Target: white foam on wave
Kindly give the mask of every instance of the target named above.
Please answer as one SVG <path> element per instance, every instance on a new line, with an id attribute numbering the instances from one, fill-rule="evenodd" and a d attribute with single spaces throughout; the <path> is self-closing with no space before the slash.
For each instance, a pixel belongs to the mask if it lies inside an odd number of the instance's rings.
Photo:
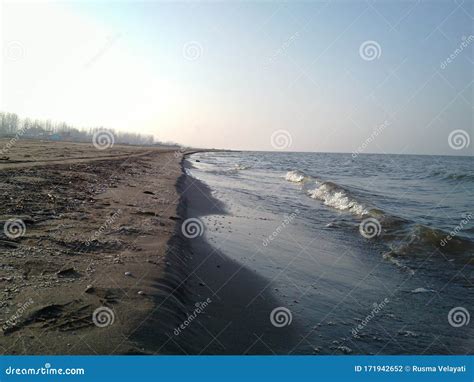
<path id="1" fill-rule="evenodd" d="M 285 177 L 286 180 L 292 182 L 296 183 L 300 183 L 304 181 L 307 178 L 305 174 L 299 171 L 295 170 L 287 172 L 287 173 Z"/>
<path id="2" fill-rule="evenodd" d="M 355 200 L 350 197 L 345 190 L 338 187 L 331 183 L 323 183 L 316 188 L 312 190 L 308 190 L 307 193 L 311 198 L 321 200 L 326 205 L 340 210 L 347 211 L 357 215 L 365 215 L 370 212 L 361 204 Z"/>
<path id="3" fill-rule="evenodd" d="M 414 294 L 421 293 L 430 293 L 435 292 L 434 290 L 421 287 L 419 288 L 417 288 L 413 290 L 411 290 L 411 293 L 416 293 Z"/>
<path id="4" fill-rule="evenodd" d="M 251 166 L 249 166 L 241 164 L 235 164 L 234 167 L 235 170 L 246 170 L 251 168 Z"/>

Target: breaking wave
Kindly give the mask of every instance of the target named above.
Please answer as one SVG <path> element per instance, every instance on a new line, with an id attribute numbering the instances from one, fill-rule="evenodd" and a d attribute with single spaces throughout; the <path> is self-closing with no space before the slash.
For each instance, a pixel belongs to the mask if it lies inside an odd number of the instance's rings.
<path id="1" fill-rule="evenodd" d="M 390 243 L 391 250 L 390 253 L 394 255 L 403 256 L 415 253 L 436 253 L 439 255 L 463 255 L 468 253 L 474 251 L 474 243 L 470 240 L 460 235 L 453 237 L 447 232 L 442 230 L 418 224 L 411 224 L 404 229 L 394 233 L 393 235 L 388 234 L 386 238 Z"/>
<path id="2" fill-rule="evenodd" d="M 468 238 L 424 225 L 416 223 L 410 220 L 390 214 L 361 201 L 362 197 L 358 197 L 356 192 L 330 181 L 323 181 L 310 177 L 297 170 L 286 173 L 285 180 L 296 183 L 303 183 L 303 190 L 309 197 L 322 201 L 326 206 L 351 213 L 356 219 L 352 226 L 360 224 L 360 220 L 368 216 L 377 219 L 381 226 L 382 230 L 378 239 L 388 250 L 383 256 L 398 266 L 411 272 L 410 268 L 406 267 L 401 260 L 407 256 L 429 255 L 433 254 L 456 257 L 456 261 L 471 262 L 474 249 L 474 242 Z M 346 228 L 346 224 L 340 225 L 335 221 L 325 227 L 328 228 Z"/>
<path id="3" fill-rule="evenodd" d="M 240 164 L 235 164 L 234 169 L 235 170 L 246 170 L 251 168 L 251 166 Z"/>
<path id="4" fill-rule="evenodd" d="M 361 203 L 356 200 L 350 193 L 350 192 L 334 183 L 330 182 L 324 182 L 313 190 L 307 190 L 307 193 L 311 198 L 321 200 L 326 205 L 343 211 L 347 211 L 356 215 L 360 215 L 361 216 L 369 214 L 370 211 Z"/>
<path id="5" fill-rule="evenodd" d="M 349 212 L 353 214 L 362 216 L 370 213 L 369 209 L 364 204 L 360 202 L 353 196 L 349 190 L 333 182 L 323 181 L 313 178 L 298 170 L 288 171 L 285 177 L 287 181 L 295 183 L 305 183 L 305 193 L 310 197 L 314 199 L 320 200 L 327 206 L 340 210 Z"/>
<path id="6" fill-rule="evenodd" d="M 288 181 L 296 183 L 300 183 L 304 181 L 306 179 L 308 179 L 308 177 L 302 172 L 295 170 L 294 171 L 290 171 L 286 173 L 285 179 Z"/>

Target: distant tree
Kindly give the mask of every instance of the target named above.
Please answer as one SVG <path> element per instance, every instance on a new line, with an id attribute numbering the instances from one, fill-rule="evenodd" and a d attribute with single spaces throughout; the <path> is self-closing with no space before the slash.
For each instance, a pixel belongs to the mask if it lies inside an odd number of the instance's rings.
<path id="1" fill-rule="evenodd" d="M 0 136 L 7 136 L 21 132 L 22 136 L 29 138 L 38 138 L 59 139 L 80 142 L 91 142 L 95 133 L 101 131 L 107 131 L 113 134 L 115 143 L 121 144 L 142 145 L 152 145 L 160 142 L 155 142 L 153 135 L 146 135 L 135 133 L 123 132 L 119 132 L 112 129 L 107 129 L 102 127 L 86 128 L 88 129 L 74 127 L 64 122 L 56 123 L 50 120 L 32 120 L 28 118 L 20 119 L 15 113 L 0 112 Z"/>

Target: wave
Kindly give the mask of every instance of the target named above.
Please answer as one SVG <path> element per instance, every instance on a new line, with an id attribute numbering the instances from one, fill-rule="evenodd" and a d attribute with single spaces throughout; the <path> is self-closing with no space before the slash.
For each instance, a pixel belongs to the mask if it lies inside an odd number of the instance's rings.
<path id="1" fill-rule="evenodd" d="M 324 182 L 312 190 L 308 190 L 307 193 L 311 198 L 321 200 L 326 205 L 343 211 L 347 211 L 360 216 L 366 215 L 370 213 L 370 210 L 351 195 L 349 191 L 334 183 L 330 182 Z"/>
<path id="2" fill-rule="evenodd" d="M 306 174 L 297 170 L 287 172 L 285 178 L 286 180 L 292 182 L 296 183 L 300 183 L 309 178 Z"/>
<path id="3" fill-rule="evenodd" d="M 287 181 L 295 183 L 306 183 L 305 192 L 309 197 L 323 201 L 324 204 L 330 207 L 340 210 L 349 212 L 361 216 L 369 214 L 370 210 L 362 203 L 357 200 L 350 192 L 350 191 L 335 183 L 326 181 L 324 182 L 311 177 L 302 172 L 297 170 L 287 172 L 285 178 Z M 315 184 L 317 188 L 311 189 L 307 189 L 311 186 L 307 184 L 312 180 L 311 184 Z"/>
<path id="4" fill-rule="evenodd" d="M 426 268 L 429 267 L 429 262 L 434 262 L 438 264 L 437 260 L 448 261 L 464 267 L 468 264 L 474 264 L 474 242 L 468 238 L 459 236 L 453 237 L 448 233 L 442 230 L 426 226 L 420 224 L 408 223 L 398 229 L 386 228 L 382 222 L 382 233 L 380 237 L 381 242 L 390 250 L 383 252 L 383 258 L 392 263 L 402 270 L 412 274 L 415 272 L 413 266 Z"/>
<path id="5" fill-rule="evenodd" d="M 449 233 L 442 230 L 418 224 L 414 224 L 406 229 L 396 233 L 393 238 L 388 238 L 391 242 L 391 253 L 399 255 L 406 255 L 416 253 L 432 253 L 435 251 L 440 254 L 457 255 L 464 255 L 474 251 L 474 243 L 469 239 L 459 235 L 453 237 Z"/>
<path id="6" fill-rule="evenodd" d="M 233 170 L 246 170 L 251 168 L 251 166 L 239 164 L 235 164 Z"/>
<path id="7" fill-rule="evenodd" d="M 304 183 L 303 189 L 307 195 L 314 199 L 320 200 L 327 206 L 343 211 L 347 211 L 356 217 L 355 227 L 360 230 L 361 219 L 370 218 L 376 219 L 380 227 L 380 233 L 373 238 L 386 248 L 383 257 L 401 269 L 413 274 L 413 270 L 406 264 L 404 260 L 433 255 L 448 258 L 452 261 L 460 262 L 464 264 L 473 261 L 474 242 L 460 235 L 455 236 L 440 229 L 429 227 L 398 216 L 393 215 L 369 205 L 365 204 L 349 190 L 333 182 L 316 180 L 299 171 L 291 171 L 286 174 L 285 179 L 291 182 Z M 331 222 L 324 228 L 329 229 L 345 229 L 347 225 L 339 222 Z M 353 222 L 348 225 L 355 229 Z"/>
<path id="8" fill-rule="evenodd" d="M 474 174 L 470 173 L 459 173 L 444 171 L 436 170 L 438 171 L 432 171 L 430 174 L 431 176 L 436 177 L 443 180 L 450 181 L 468 181 L 466 182 L 474 181 Z"/>

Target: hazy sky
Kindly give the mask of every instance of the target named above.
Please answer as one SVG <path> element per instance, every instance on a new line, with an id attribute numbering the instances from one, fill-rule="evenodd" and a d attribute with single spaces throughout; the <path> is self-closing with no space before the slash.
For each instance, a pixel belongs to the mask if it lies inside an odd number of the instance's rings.
<path id="1" fill-rule="evenodd" d="M 28 2 L 7 2 L 2 4 L 2 96 L 0 109 L 26 116 L 61 120 L 82 126 L 98 126 L 155 134 L 156 138 L 195 146 L 241 149 L 274 150 L 281 142 L 285 149 L 295 151 L 426 153 L 471 155 L 474 151 L 473 102 L 474 57 L 473 2 L 467 1 L 398 1 L 263 2 L 185 3 L 149 1 L 143 2 L 122 1 Z M 471 145 L 454 151 L 447 142 L 452 130 L 464 130 Z"/>

